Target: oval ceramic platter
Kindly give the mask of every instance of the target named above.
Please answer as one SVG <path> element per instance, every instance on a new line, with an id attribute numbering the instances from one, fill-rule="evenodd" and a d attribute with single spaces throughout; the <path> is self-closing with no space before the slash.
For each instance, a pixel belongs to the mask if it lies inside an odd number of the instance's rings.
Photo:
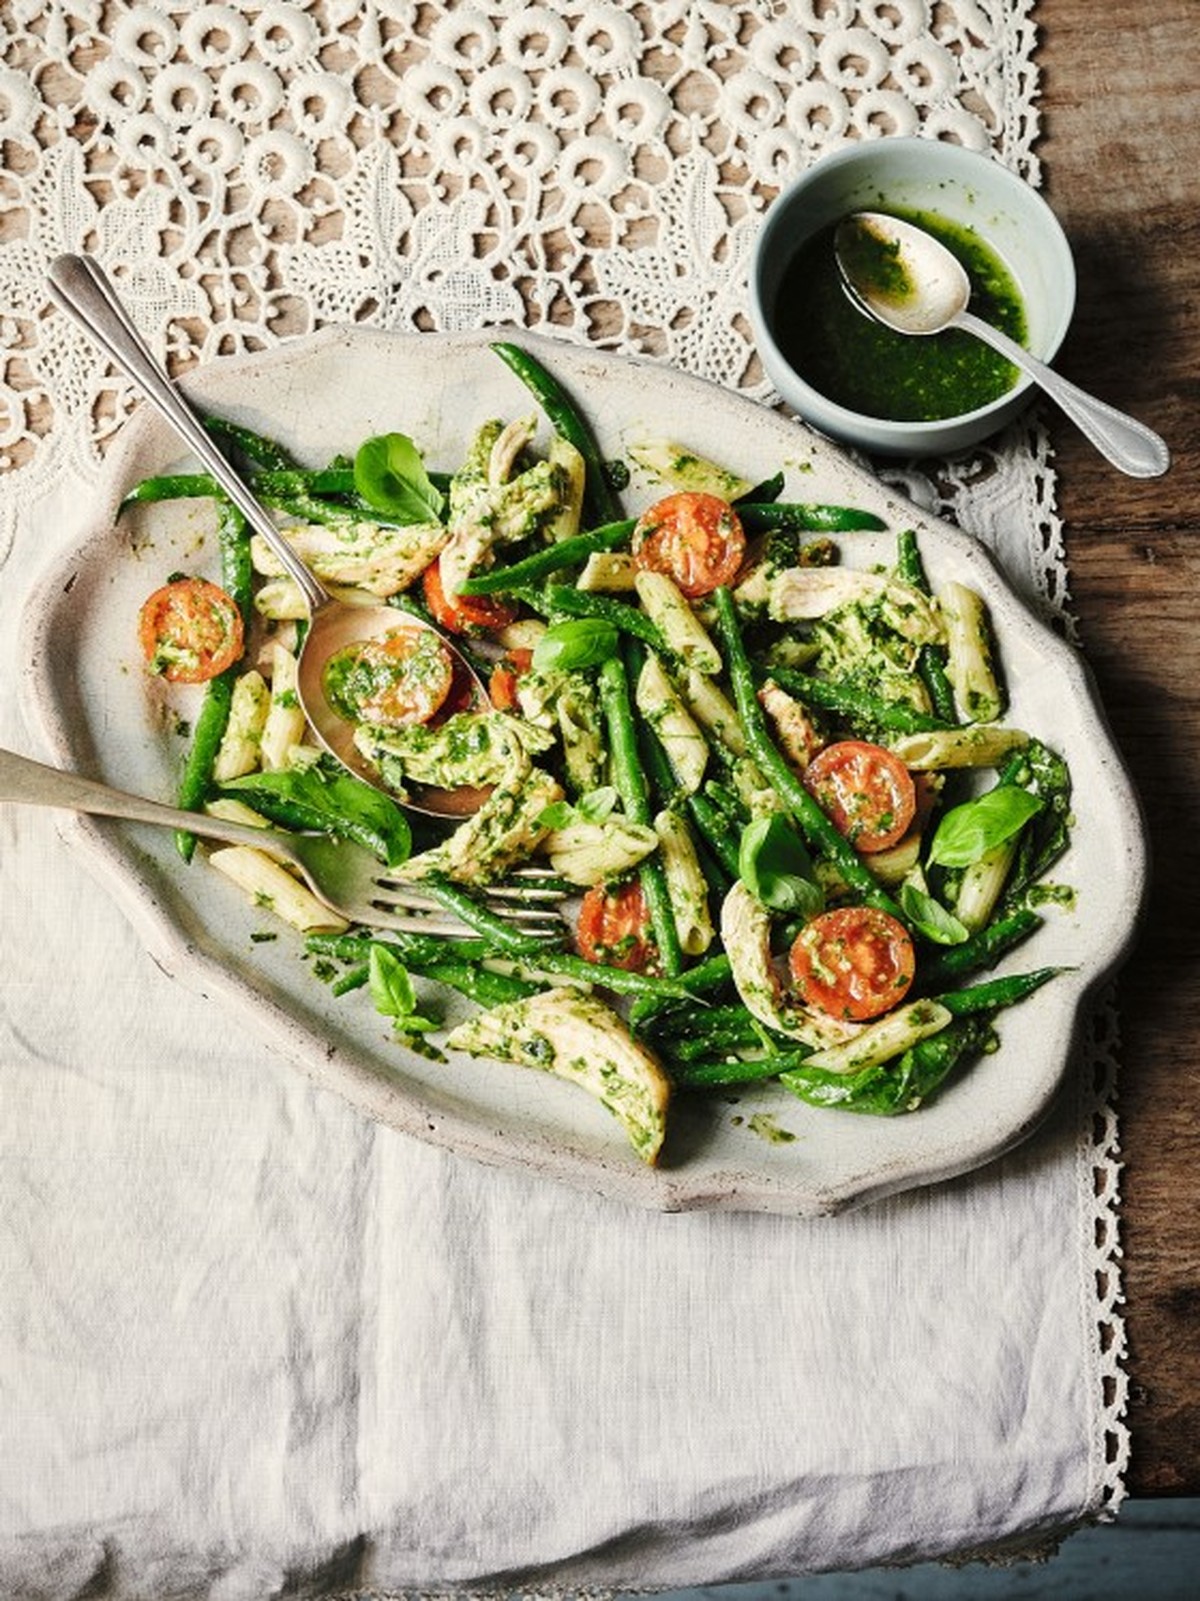
<path id="1" fill-rule="evenodd" d="M 886 1120 L 809 1107 L 776 1086 L 676 1099 L 659 1167 L 642 1166 L 612 1116 L 578 1088 L 527 1068 L 476 1059 L 429 1060 L 394 1042 L 364 992 L 333 999 L 290 930 L 262 942 L 263 916 L 199 861 L 183 867 L 166 831 L 70 818 L 63 834 L 85 851 L 163 968 L 228 1007 L 314 1078 L 381 1123 L 486 1163 L 508 1164 L 653 1209 L 726 1208 L 815 1216 L 960 1173 L 1007 1151 L 1037 1127 L 1062 1081 L 1088 994 L 1128 949 L 1141 901 L 1145 862 L 1138 808 L 1080 659 L 1020 605 L 976 542 L 922 515 L 816 435 L 746 399 L 661 367 L 518 334 L 586 408 L 607 457 L 622 457 L 638 441 L 669 438 L 756 481 L 786 468 L 787 498 L 855 505 L 881 513 L 890 531 L 843 538 L 843 558 L 855 566 L 894 560 L 896 529 L 915 526 L 932 581 L 957 577 L 981 591 L 990 607 L 1012 704 L 1008 720 L 1039 735 L 1070 760 L 1077 818 L 1071 850 L 1052 875 L 1077 891 L 1000 970 L 1056 964 L 1071 970 L 1000 1018 L 1001 1049 L 970 1066 L 919 1112 Z M 184 465 L 176 438 L 147 409 L 139 407 L 109 458 L 90 521 L 43 580 L 26 613 L 26 712 L 51 761 L 146 796 L 170 800 L 184 747 L 176 725 L 195 708 L 147 677 L 136 652 L 135 617 L 143 598 L 175 569 L 217 574 L 210 509 L 196 500 L 146 507 L 115 520 L 122 495 L 144 475 Z M 530 394 L 486 346 L 491 334 L 414 336 L 331 329 L 257 357 L 215 364 L 187 382 L 193 400 L 284 441 L 301 461 L 317 465 L 375 433 L 401 430 L 416 439 L 432 468 L 452 470 L 480 421 L 534 410 Z M 649 502 L 654 487 L 635 478 L 626 499 L 631 510 Z"/>

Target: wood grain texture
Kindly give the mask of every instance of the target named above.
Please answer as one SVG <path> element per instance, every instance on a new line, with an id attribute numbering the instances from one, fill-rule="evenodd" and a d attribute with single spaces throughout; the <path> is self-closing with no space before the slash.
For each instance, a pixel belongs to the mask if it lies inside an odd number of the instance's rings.
<path id="1" fill-rule="evenodd" d="M 1052 419 L 1074 612 L 1117 739 L 1143 799 L 1151 840 L 1152 884 L 1145 929 L 1118 986 L 1122 1029 L 1120 1092 L 1125 1310 L 1130 1351 L 1132 1459 L 1129 1487 L 1137 1495 L 1200 1495 L 1200 1034 L 1200 806 L 1200 412 L 1198 390 L 1200 246 L 1200 14 L 1193 0 L 1148 0 L 1136 7 L 1098 6 L 1094 0 L 1043 0 L 1036 12 L 1041 39 L 1044 186 L 1073 244 L 1079 276 L 1078 311 L 1058 364 L 1068 376 L 1146 421 L 1167 438 L 1174 460 L 1167 478 L 1139 484 L 1115 473 L 1063 422 Z"/>

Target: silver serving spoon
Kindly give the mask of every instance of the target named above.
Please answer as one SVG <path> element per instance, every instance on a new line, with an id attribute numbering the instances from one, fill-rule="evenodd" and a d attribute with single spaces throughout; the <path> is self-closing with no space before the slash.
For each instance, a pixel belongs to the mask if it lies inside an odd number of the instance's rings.
<path id="1" fill-rule="evenodd" d="M 840 275 L 852 299 L 870 316 L 901 334 L 925 336 L 956 326 L 990 345 L 1039 384 L 1111 463 L 1132 477 L 1158 477 L 1167 471 L 1170 459 L 1166 443 L 1151 429 L 1075 386 L 995 327 L 968 311 L 971 284 L 959 260 L 940 242 L 920 227 L 886 214 L 863 211 L 844 218 L 835 231 L 834 247 Z"/>
<path id="2" fill-rule="evenodd" d="M 323 746 L 358 777 L 383 790 L 379 774 L 367 763 L 353 742 L 354 727 L 331 706 L 323 681 L 325 666 L 341 649 L 409 627 L 430 628 L 424 621 L 385 605 L 355 605 L 335 599 L 297 556 L 272 519 L 232 467 L 144 341 L 103 270 L 89 257 L 63 254 L 49 268 L 48 283 L 54 304 L 73 318 L 138 385 L 146 398 L 194 453 L 256 533 L 260 534 L 300 589 L 310 614 L 298 665 L 298 694 L 309 722 Z M 425 788 L 402 803 L 425 815 L 460 818 L 478 809 L 486 790 Z M 487 694 L 472 665 L 441 631 L 432 629 L 455 661 L 456 682 L 471 685 L 471 706 L 485 706 Z"/>

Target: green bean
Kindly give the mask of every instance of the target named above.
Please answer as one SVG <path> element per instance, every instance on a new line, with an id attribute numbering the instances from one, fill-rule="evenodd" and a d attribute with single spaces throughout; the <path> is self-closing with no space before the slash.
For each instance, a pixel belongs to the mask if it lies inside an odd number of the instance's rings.
<path id="1" fill-rule="evenodd" d="M 205 415 L 202 420 L 206 429 L 220 440 L 233 446 L 255 465 L 267 468 L 294 468 L 299 465 L 281 444 L 247 427 L 213 415 Z"/>
<path id="2" fill-rule="evenodd" d="M 683 1062 L 744 1050 L 761 1050 L 767 1042 L 767 1035 L 742 1006 L 732 1005 L 689 1014 L 672 1015 L 668 1023 L 654 1031 L 654 1035 L 669 1056 Z"/>
<path id="3" fill-rule="evenodd" d="M 426 979 L 456 990 L 482 1006 L 489 1007 L 527 998 L 544 990 L 544 985 L 514 975 L 493 972 L 487 969 L 449 961 L 439 962 L 409 963 L 413 970 Z"/>
<path id="4" fill-rule="evenodd" d="M 1036 739 L 1014 752 L 998 774 L 999 783 L 1018 784 L 1033 791 L 1045 802 L 1043 810 L 1022 833 L 1017 854 L 1002 903 L 1005 910 L 1022 904 L 1025 893 L 1066 849 L 1070 842 L 1071 820 L 1071 785 L 1069 771 L 1064 760 Z"/>
<path id="5" fill-rule="evenodd" d="M 688 810 L 702 839 L 732 883 L 737 878 L 739 869 L 738 863 L 740 830 L 732 831 L 728 817 L 707 795 L 698 793 L 687 796 Z"/>
<path id="6" fill-rule="evenodd" d="M 199 811 L 208 795 L 214 761 L 228 724 L 234 682 L 238 674 L 237 667 L 231 667 L 207 683 L 192 733 L 192 739 L 177 792 L 177 804 L 181 810 Z M 175 830 L 175 841 L 177 852 L 186 863 L 193 859 L 197 837 L 188 830 Z"/>
<path id="7" fill-rule="evenodd" d="M 1017 1003 L 1060 973 L 1062 969 L 1055 967 L 1046 967 L 1025 973 L 1008 975 L 958 990 L 941 994 L 937 998 L 955 1017 L 993 1011 Z"/>
<path id="8" fill-rule="evenodd" d="M 780 1084 L 803 1100 L 817 1106 L 839 1108 L 868 1115 L 889 1116 L 911 1111 L 929 1097 L 964 1057 L 985 1048 L 992 1037 L 991 1025 L 983 1018 L 971 1016 L 952 1019 L 943 1030 L 918 1042 L 896 1060 L 845 1075 L 814 1068 L 804 1062 L 780 1072 Z"/>
<path id="9" fill-rule="evenodd" d="M 713 832 L 726 851 L 726 858 L 722 859 L 695 815 L 692 805 L 695 796 L 691 794 L 682 797 L 692 819 L 689 835 L 704 877 L 712 893 L 719 899 L 724 897 L 737 874 L 726 864 L 733 861 L 726 848 L 728 843 L 728 832 L 714 825 Z M 677 808 L 680 788 L 669 758 L 653 726 L 648 722 L 639 722 L 637 730 L 640 756 L 660 808 Z"/>
<path id="10" fill-rule="evenodd" d="M 438 873 L 421 878 L 420 885 L 444 907 L 469 927 L 489 940 L 502 952 L 515 956 L 533 956 L 548 949 L 546 939 L 521 933 L 508 921 L 491 911 L 465 889 Z"/>
<path id="11" fill-rule="evenodd" d="M 201 473 L 158 475 L 144 479 L 126 494 L 121 502 L 120 511 L 131 504 L 154 503 L 176 499 L 197 498 L 216 498 L 222 494 L 220 487 L 209 475 Z"/>
<path id="12" fill-rule="evenodd" d="M 779 471 L 769 478 L 754 485 L 741 495 L 735 498 L 732 503 L 739 510 L 746 505 L 762 505 L 777 502 L 785 486 L 785 475 Z"/>
<path id="13" fill-rule="evenodd" d="M 455 944 L 461 946 L 469 942 L 437 941 L 428 936 L 399 936 L 385 940 L 359 936 L 311 936 L 305 944 L 314 953 L 336 955 L 353 960 L 353 964 L 332 983 L 331 993 L 338 996 L 363 986 L 369 976 L 369 951 L 376 943 L 389 950 L 408 968 L 422 977 L 465 994 L 480 1005 L 491 1006 L 525 998 L 541 991 L 545 987 L 513 975 L 493 972 L 467 961 L 447 958 L 444 948 Z M 433 948 L 432 956 L 426 946 Z"/>
<path id="14" fill-rule="evenodd" d="M 308 525 L 349 528 L 362 519 L 354 510 L 343 504 L 325 501 L 314 495 L 298 492 L 261 497 L 286 518 Z M 372 512 L 370 520 L 377 523 L 383 521 Z"/>
<path id="15" fill-rule="evenodd" d="M 788 693 L 821 709 L 837 713 L 852 721 L 857 720 L 870 727 L 898 733 L 911 733 L 944 730 L 955 725 L 938 717 L 923 713 L 906 704 L 887 701 L 845 680 L 818 679 L 790 668 L 777 667 L 769 669 L 769 676 Z"/>
<path id="16" fill-rule="evenodd" d="M 740 1000 L 728 1003 L 712 1005 L 680 1004 L 669 1009 L 669 1025 L 660 1023 L 658 1027 L 669 1026 L 672 1047 L 690 1039 L 702 1039 L 722 1048 L 762 1041 L 758 1025 Z"/>
<path id="17" fill-rule="evenodd" d="M 594 617 L 609 622 L 622 633 L 640 640 L 662 656 L 669 658 L 670 653 L 657 627 L 646 614 L 629 604 L 606 595 L 577 590 L 569 586 L 548 584 L 540 592 L 542 604 L 538 609 L 574 617 Z"/>
<path id="18" fill-rule="evenodd" d="M 819 532 L 878 531 L 884 529 L 887 524 L 876 514 L 854 508 L 832 505 L 779 502 L 739 502 L 737 506 L 738 515 L 746 531 L 752 533 L 763 532 L 775 528 Z"/>
<path id="19" fill-rule="evenodd" d="M 798 1049 L 790 1052 L 775 1053 L 752 1059 L 712 1057 L 703 1060 L 683 1061 L 672 1058 L 666 1064 L 668 1075 L 678 1089 L 706 1089 L 738 1086 L 777 1078 L 783 1072 L 802 1068 L 808 1052 Z"/>
<path id="20" fill-rule="evenodd" d="M 735 877 L 716 853 L 697 827 L 691 831 L 692 844 L 712 898 L 710 905 L 715 912 L 735 881 Z"/>
<path id="21" fill-rule="evenodd" d="M 640 758 L 659 808 L 667 807 L 678 794 L 678 784 L 675 773 L 668 756 L 652 725 L 647 721 L 639 721 L 636 730 Z"/>
<path id="22" fill-rule="evenodd" d="M 241 615 L 244 628 L 248 628 L 253 618 L 254 569 L 251 556 L 250 531 L 242 513 L 229 502 L 223 500 L 218 509 L 217 535 L 222 587 L 235 602 Z"/>
<path id="23" fill-rule="evenodd" d="M 353 467 L 328 466 L 310 471 L 298 470 L 280 470 L 264 471 L 253 476 L 254 486 L 264 495 L 293 493 L 298 491 L 314 495 L 334 495 L 352 497 L 356 494 Z"/>
<path id="24" fill-rule="evenodd" d="M 599 682 L 601 704 L 606 720 L 613 781 L 630 822 L 649 826 L 651 818 L 647 781 L 640 762 L 625 662 L 619 655 L 608 658 L 600 667 Z M 668 978 L 679 973 L 684 963 L 661 857 L 657 852 L 640 863 L 638 873 L 662 967 Z"/>
<path id="25" fill-rule="evenodd" d="M 328 468 L 314 471 L 295 469 L 269 469 L 247 475 L 255 491 L 262 500 L 293 495 L 352 495 L 354 490 L 353 474 L 351 469 Z M 143 480 L 125 496 L 121 507 L 134 503 L 150 503 L 183 498 L 219 498 L 224 493 L 214 478 L 203 473 L 152 476 Z"/>
<path id="26" fill-rule="evenodd" d="M 364 987 L 368 983 L 370 970 L 369 962 L 360 962 L 336 977 L 330 985 L 330 992 L 335 998 Z"/>
<path id="27" fill-rule="evenodd" d="M 944 649 L 934 645 L 924 645 L 919 648 L 917 660 L 919 673 L 926 686 L 935 715 L 949 726 L 954 726 L 958 723 L 953 691 L 946 674 Z M 897 574 L 904 582 L 928 596 L 931 591 L 920 554 L 916 533 L 911 529 L 903 529 L 898 536 Z"/>
<path id="28" fill-rule="evenodd" d="M 646 780 L 640 764 L 625 664 L 619 656 L 609 657 L 600 667 L 599 681 L 602 706 L 606 715 L 614 783 L 630 821 L 644 826 L 650 822 L 650 809 Z"/>
<path id="29" fill-rule="evenodd" d="M 312 934 L 306 938 L 305 949 L 312 954 L 331 957 L 341 961 L 352 963 L 368 960 L 371 945 L 384 943 L 402 962 L 415 968 L 430 963 L 448 960 L 464 963 L 477 962 L 498 953 L 492 941 L 482 938 L 449 938 L 392 930 L 385 939 L 379 936 L 347 934 Z"/>
<path id="30" fill-rule="evenodd" d="M 932 993 L 946 983 L 980 968 L 992 966 L 1004 954 L 1031 934 L 1042 925 L 1043 919 L 1027 907 L 1022 907 L 997 919 L 961 944 L 945 947 L 927 958 L 922 970 L 922 987 Z"/>
<path id="31" fill-rule="evenodd" d="M 565 951 L 550 951 L 525 959 L 523 964 L 532 970 L 555 974 L 649 1001 L 665 1002 L 684 999 L 691 993 L 685 986 L 686 974 L 670 975 L 662 977 L 591 962 Z"/>
<path id="32" fill-rule="evenodd" d="M 666 994 L 663 988 L 635 1002 L 630 1012 L 630 1021 L 636 1031 L 649 1028 L 664 1014 L 676 1015 L 680 999 L 693 1000 L 718 992 L 730 985 L 732 980 L 731 967 L 728 956 L 723 953 L 699 962 L 676 979 L 673 986 L 682 991 L 682 997 Z"/>
<path id="33" fill-rule="evenodd" d="M 920 552 L 916 534 L 912 528 L 906 528 L 899 532 L 897 538 L 897 575 L 903 582 L 925 594 L 929 594 L 929 587 Z"/>
<path id="34" fill-rule="evenodd" d="M 749 812 L 741 798 L 735 790 L 719 780 L 709 779 L 703 784 L 703 794 L 724 816 L 730 827 L 737 833 L 749 819 Z"/>
<path id="35" fill-rule="evenodd" d="M 177 794 L 178 805 L 182 810 L 199 811 L 210 792 L 214 762 L 228 724 L 234 685 L 242 669 L 237 662 L 207 682 Z M 218 502 L 218 540 L 222 586 L 237 605 L 246 628 L 251 618 L 253 573 L 250 558 L 249 529 L 241 513 L 228 500 Z M 175 848 L 183 861 L 190 863 L 195 853 L 196 837 L 189 830 L 175 830 Z"/>
<path id="36" fill-rule="evenodd" d="M 927 644 L 920 647 L 918 653 L 918 670 L 929 694 L 934 713 L 948 727 L 958 726 L 958 721 L 954 693 L 946 672 L 944 653 L 939 646 Z"/>
<path id="37" fill-rule="evenodd" d="M 879 884 L 846 838 L 841 834 L 789 766 L 769 736 L 756 693 L 753 672 L 745 652 L 732 595 L 724 585 L 715 592 L 718 619 L 731 685 L 749 752 L 812 847 L 830 858 L 847 884 L 870 904 L 903 921 L 899 907 Z"/>
<path id="38" fill-rule="evenodd" d="M 575 447 L 583 458 L 586 467 L 584 502 L 584 519 L 592 525 L 616 522 L 623 517 L 621 503 L 607 476 L 606 467 L 589 423 L 562 386 L 532 354 L 511 343 L 495 342 L 490 347 L 536 397 L 557 433 Z"/>
<path id="39" fill-rule="evenodd" d="M 495 568 L 472 577 L 460 586 L 459 593 L 466 595 L 485 595 L 520 588 L 559 570 L 583 562 L 591 553 L 613 550 L 627 541 L 635 525 L 630 518 L 564 539 L 532 554 L 507 568 Z"/>

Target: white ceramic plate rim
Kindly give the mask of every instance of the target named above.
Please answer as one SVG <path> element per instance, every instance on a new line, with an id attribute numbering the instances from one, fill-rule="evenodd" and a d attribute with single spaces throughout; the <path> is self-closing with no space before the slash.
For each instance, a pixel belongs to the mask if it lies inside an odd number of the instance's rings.
<path id="1" fill-rule="evenodd" d="M 1080 657 L 1017 600 L 979 543 L 918 511 L 814 433 L 740 396 L 659 365 L 501 329 L 462 335 L 402 335 L 335 327 L 256 356 L 217 362 L 187 381 L 192 395 L 234 416 L 250 401 L 248 419 L 264 427 L 272 396 L 352 357 L 354 369 L 408 373 L 382 427 L 406 428 L 406 398 L 419 377 L 435 390 L 447 373 L 471 371 L 472 427 L 499 396 L 507 416 L 529 406 L 529 396 L 486 348 L 488 340 L 509 336 L 539 356 L 587 404 L 608 454 L 626 443 L 609 397 L 642 414 L 636 439 L 655 418 L 661 432 L 740 467 L 739 455 L 799 464 L 790 498 L 840 500 L 882 512 L 891 525 L 915 526 L 934 578 L 952 573 L 982 590 L 998 627 L 1002 658 L 1022 653 L 1052 677 L 1054 698 L 1080 727 L 1068 754 L 1076 778 L 1104 800 L 1104 834 L 1072 849 L 1087 878 L 1081 893 L 1104 899 L 1105 917 L 1078 920 L 1084 958 L 1038 995 L 1036 1037 L 1002 1019 L 1000 1051 L 913 1116 L 879 1121 L 806 1107 L 777 1088 L 746 1099 L 742 1117 L 726 1103 L 716 1119 L 704 1115 L 656 1170 L 637 1162 L 612 1118 L 569 1085 L 504 1064 L 467 1063 L 456 1093 L 443 1095 L 425 1062 L 321 1012 L 314 998 L 324 987 L 296 960 L 297 983 L 242 968 L 247 952 L 204 939 L 170 902 L 172 885 L 119 828 L 87 819 L 65 818 L 61 830 L 129 916 L 157 964 L 205 995 L 216 996 L 310 1076 L 383 1124 L 487 1163 L 509 1164 L 620 1200 L 660 1210 L 714 1208 L 815 1216 L 972 1170 L 1015 1146 L 1040 1125 L 1063 1079 L 1091 993 L 1129 951 L 1144 895 L 1145 855 L 1139 807 Z M 74 642 L 72 623 L 93 622 L 105 647 L 113 626 L 75 586 L 77 573 L 106 554 L 128 555 L 112 520 L 122 492 L 148 469 L 161 470 L 182 458 L 160 422 L 139 406 L 105 465 L 96 515 L 50 563 L 24 609 L 22 652 L 24 712 L 50 760 L 131 788 L 126 759 L 105 741 L 103 761 L 89 760 L 88 704 L 105 688 Z M 512 1122 L 471 1099 L 480 1072 L 511 1076 L 498 1081 L 530 1115 Z M 792 1145 L 753 1138 L 745 1126 L 763 1106 L 798 1135 Z M 187 881 L 186 907 L 232 892 L 215 874 Z M 327 452 L 353 444 L 338 431 L 342 415 L 363 405 L 330 401 Z M 993 1074 L 1006 1049 L 1021 1060 L 1019 1090 L 1008 1091 Z M 850 1142 L 829 1120 L 873 1128 Z M 1014 967 L 1042 965 L 1041 950 L 1023 949 Z M 170 792 L 164 745 L 160 793 Z M 733 443 L 742 428 L 755 452 Z M 1043 929 L 1030 945 L 1053 941 Z M 1035 729 L 1053 744 L 1055 729 Z"/>

